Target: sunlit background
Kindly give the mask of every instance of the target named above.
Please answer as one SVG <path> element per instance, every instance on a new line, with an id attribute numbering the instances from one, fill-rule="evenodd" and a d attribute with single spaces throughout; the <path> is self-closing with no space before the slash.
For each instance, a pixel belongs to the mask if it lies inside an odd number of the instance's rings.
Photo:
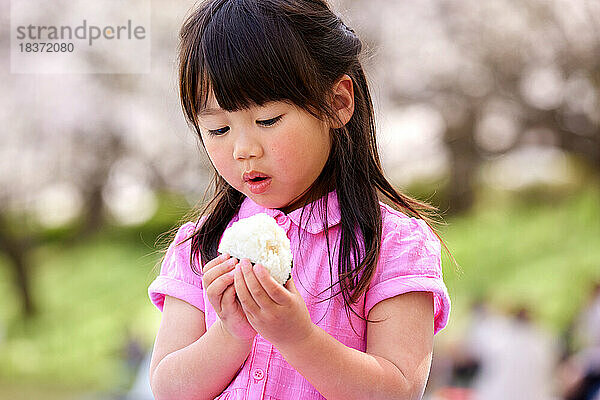
<path id="1" fill-rule="evenodd" d="M 435 337 L 434 360 L 426 394 L 427 399 L 600 399 L 600 179 L 600 0 L 418 0 L 331 1 L 333 8 L 364 41 L 363 62 L 375 102 L 379 148 L 386 174 L 398 189 L 439 206 L 445 225 L 438 229 L 460 267 L 443 254 L 444 277 L 453 303 L 449 326 Z M 146 296 L 169 231 L 189 209 L 200 204 L 212 173 L 209 160 L 184 121 L 177 96 L 176 53 L 178 30 L 193 1 L 151 2 L 151 72 L 138 74 L 19 74 L 10 72 L 10 1 L 0 1 L 0 91 L 0 391 L 0 399 L 147 399 L 147 364 L 161 315 Z M 47 16 L 52 2 L 37 12 Z"/>

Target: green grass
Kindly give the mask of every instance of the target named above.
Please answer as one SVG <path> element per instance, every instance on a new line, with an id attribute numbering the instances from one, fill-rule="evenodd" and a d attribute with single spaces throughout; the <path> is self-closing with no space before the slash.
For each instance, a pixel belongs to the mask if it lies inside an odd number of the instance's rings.
<path id="1" fill-rule="evenodd" d="M 520 305 L 528 306 L 539 323 L 556 333 L 565 328 L 584 301 L 595 280 L 600 280 L 600 193 L 596 186 L 574 195 L 555 202 L 536 205 L 517 203 L 508 208 L 499 207 L 482 209 L 470 215 L 449 221 L 443 236 L 458 262 L 462 267 L 462 271 L 456 271 L 448 256 L 443 259 L 445 279 L 456 310 L 454 317 L 457 323 L 462 322 L 467 312 L 469 303 L 478 296 L 487 297 L 495 308 L 507 310 Z"/>
<path id="2" fill-rule="evenodd" d="M 146 289 L 152 278 L 149 274 L 156 260 L 155 256 L 147 257 L 149 250 L 143 246 L 103 239 L 66 249 L 56 246 L 39 249 L 34 258 L 37 266 L 33 274 L 33 291 L 40 313 L 31 321 L 22 321 L 16 314 L 8 315 L 9 327 L 5 341 L 0 347 L 0 375 L 3 380 L 18 381 L 34 381 L 49 384 L 57 382 L 68 386 L 109 389 L 122 382 L 126 370 L 120 361 L 127 330 L 139 335 L 146 345 L 150 345 L 150 333 L 155 330 L 158 316 L 148 303 Z M 3 292 L 11 294 L 13 307 L 15 292 L 9 287 L 3 287 Z"/>
<path id="3" fill-rule="evenodd" d="M 110 391 L 129 382 L 121 355 L 127 329 L 139 336 L 147 348 L 151 347 L 161 316 L 148 299 L 147 288 L 156 274 L 152 270 L 160 256 L 152 247 L 157 233 L 169 226 L 162 221 L 160 227 L 147 228 L 141 238 L 136 229 L 108 230 L 87 241 L 66 247 L 57 240 L 35 251 L 32 260 L 35 267 L 32 273 L 34 300 L 39 309 L 38 316 L 26 322 L 21 319 L 12 276 L 0 257 L 0 290 L 3 294 L 0 310 L 0 321 L 7 329 L 4 339 L 0 341 L 0 389 L 8 384 L 50 387 L 67 387 L 76 390 Z M 450 324 L 440 337 L 458 332 L 470 302 L 479 295 L 488 296 L 497 307 L 508 307 L 522 303 L 532 306 L 536 319 L 556 332 L 565 327 L 583 301 L 594 279 L 600 279 L 600 190 L 593 188 L 555 202 L 534 205 L 517 203 L 477 209 L 470 215 L 447 220 L 449 224 L 441 234 L 462 268 L 462 274 L 455 270 L 449 258 L 443 255 L 444 275 L 453 303 Z M 0 398 L 17 398 L 7 394 L 6 389 L 0 390 Z"/>
<path id="4" fill-rule="evenodd" d="M 15 398 L 4 391 L 9 386 L 20 388 L 33 383 L 47 388 L 66 387 L 88 391 L 111 391 L 129 384 L 132 377 L 123 363 L 123 350 L 128 332 L 139 338 L 146 348 L 151 348 L 161 315 L 150 302 L 147 295 L 147 287 L 158 273 L 157 264 L 161 256 L 161 242 L 154 246 L 158 235 L 165 232 L 186 210 L 180 197 L 164 196 L 158 215 L 143 227 L 114 228 L 110 226 L 88 240 L 66 246 L 61 240 L 61 232 L 49 235 L 48 244 L 35 250 L 32 256 L 32 291 L 38 312 L 34 318 L 26 321 L 21 318 L 13 276 L 4 264 L 8 261 L 0 256 L 0 290 L 4 295 L 0 307 L 0 327 L 6 327 L 5 338 L 0 340 L 0 398 Z"/>

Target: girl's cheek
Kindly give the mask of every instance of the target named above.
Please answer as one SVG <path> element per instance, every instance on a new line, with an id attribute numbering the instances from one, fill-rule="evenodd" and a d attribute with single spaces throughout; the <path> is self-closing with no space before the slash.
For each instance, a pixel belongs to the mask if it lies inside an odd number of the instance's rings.
<path id="1" fill-rule="evenodd" d="M 285 163 L 291 161 L 298 152 L 299 143 L 291 141 L 284 140 L 272 145 L 271 148 L 272 154 L 275 160 L 279 163 Z"/>
<path id="2" fill-rule="evenodd" d="M 274 154 L 277 154 L 274 158 L 275 162 L 274 163 L 274 167 L 275 171 L 279 176 L 281 178 L 289 174 L 290 171 L 295 167 L 296 163 L 294 156 L 292 154 L 280 151 Z"/>
<path id="3" fill-rule="evenodd" d="M 220 146 L 213 144 L 206 146 L 207 153 L 215 165 L 216 166 L 224 167 L 227 162 L 231 162 L 233 160 L 233 156 L 232 151 L 229 151 L 228 147 L 224 146 Z"/>

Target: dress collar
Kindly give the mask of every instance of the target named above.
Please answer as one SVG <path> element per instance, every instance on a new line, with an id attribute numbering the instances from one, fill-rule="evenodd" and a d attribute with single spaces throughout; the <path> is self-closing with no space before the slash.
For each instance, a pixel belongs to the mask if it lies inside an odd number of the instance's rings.
<path id="1" fill-rule="evenodd" d="M 290 219 L 296 226 L 300 226 L 300 219 L 303 208 L 305 210 L 302 216 L 303 224 L 302 228 L 313 234 L 317 234 L 323 231 L 323 222 L 320 216 L 321 210 L 324 206 L 325 195 L 317 200 L 293 211 L 286 215 L 281 211 L 277 209 L 266 208 L 257 204 L 249 197 L 245 198 L 240 207 L 238 214 L 239 219 L 247 218 L 258 213 L 265 213 L 276 219 L 277 223 L 286 227 L 284 228 L 289 228 Z M 327 217 L 328 227 L 331 227 L 339 223 L 341 218 L 336 189 L 327 194 Z M 314 204 L 312 215 L 310 215 L 311 204 Z"/>

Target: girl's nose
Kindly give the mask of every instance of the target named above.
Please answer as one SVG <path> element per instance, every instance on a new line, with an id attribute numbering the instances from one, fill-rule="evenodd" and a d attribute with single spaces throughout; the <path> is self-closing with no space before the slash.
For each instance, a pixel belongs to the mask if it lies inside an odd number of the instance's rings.
<path id="1" fill-rule="evenodd" d="M 236 140 L 234 146 L 233 156 L 235 160 L 242 159 L 246 159 L 252 157 L 261 157 L 263 152 L 261 144 L 256 140 L 249 134 L 240 134 Z"/>

